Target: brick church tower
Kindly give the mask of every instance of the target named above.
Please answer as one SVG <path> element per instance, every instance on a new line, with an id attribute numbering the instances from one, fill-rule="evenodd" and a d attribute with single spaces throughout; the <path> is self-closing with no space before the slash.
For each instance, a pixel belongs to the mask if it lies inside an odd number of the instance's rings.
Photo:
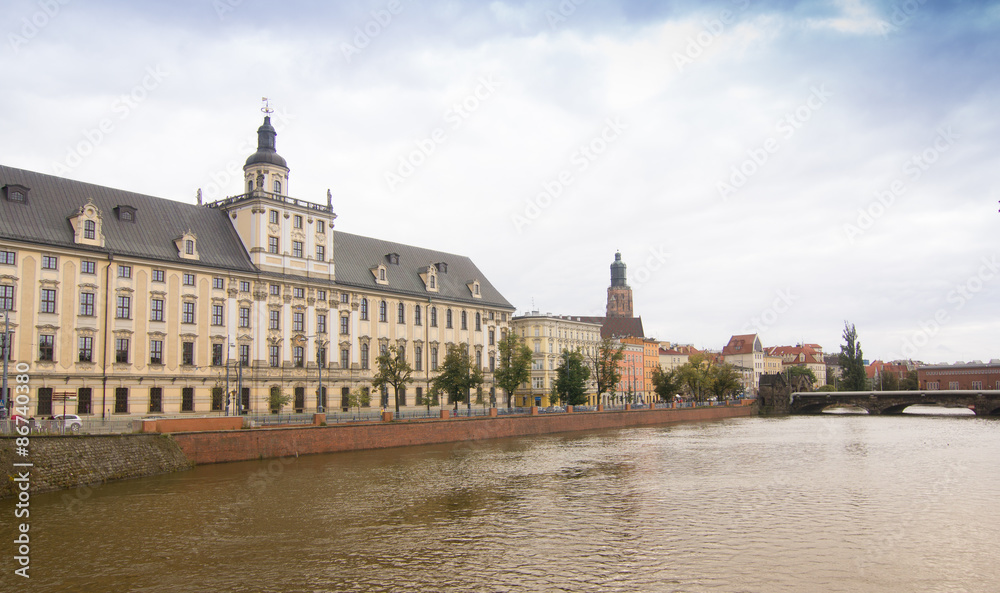
<path id="1" fill-rule="evenodd" d="M 606 317 L 633 318 L 633 312 L 632 289 L 628 286 L 626 278 L 626 264 L 622 262 L 620 252 L 616 252 L 614 261 L 611 265 L 611 285 L 608 287 Z"/>

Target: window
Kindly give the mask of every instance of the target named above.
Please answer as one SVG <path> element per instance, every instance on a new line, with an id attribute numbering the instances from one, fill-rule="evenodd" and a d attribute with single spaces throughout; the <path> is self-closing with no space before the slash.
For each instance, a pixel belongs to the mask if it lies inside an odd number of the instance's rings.
<path id="1" fill-rule="evenodd" d="M 971 389 L 976 390 L 981 390 L 983 389 L 983 385 L 982 381 L 971 381 Z"/>
<path id="2" fill-rule="evenodd" d="M 117 296 L 117 311 L 116 317 L 120 319 L 131 319 L 131 296 Z"/>
<path id="3" fill-rule="evenodd" d="M 325 233 L 325 225 L 324 221 L 320 220 L 317 221 L 316 232 L 319 233 Z"/>
<path id="4" fill-rule="evenodd" d="M 349 320 L 348 316 L 341 316 L 340 319 L 340 335 L 347 335 L 349 332 Z"/>
<path id="5" fill-rule="evenodd" d="M 223 402 L 224 392 L 223 388 L 219 387 L 213 387 L 212 390 L 211 411 L 221 411 L 223 408 Z"/>
<path id="6" fill-rule="evenodd" d="M 349 349 L 343 347 L 340 352 L 340 368 L 345 369 L 349 368 Z"/>
<path id="7" fill-rule="evenodd" d="M 397 323 L 405 323 L 405 306 L 403 303 L 399 303 L 397 309 Z"/>
<path id="8" fill-rule="evenodd" d="M 292 330 L 300 332 L 304 330 L 304 313 L 300 312 L 293 312 L 293 325 Z"/>
<path id="9" fill-rule="evenodd" d="M 461 311 L 461 329 L 463 330 L 467 330 L 467 315 L 466 311 Z"/>
<path id="10" fill-rule="evenodd" d="M 274 180 L 274 193 L 276 193 L 280 194 L 281 192 L 281 182 L 278 180 Z"/>
<path id="11" fill-rule="evenodd" d="M 300 298 L 300 299 L 305 297 L 305 289 L 300 287 L 295 287 L 297 288 L 293 288 L 293 294 L 294 298 Z"/>
<path id="12" fill-rule="evenodd" d="M 279 296 L 280 294 L 280 286 L 276 284 L 273 284 L 269 285 L 269 294 L 273 296 Z"/>
<path id="13" fill-rule="evenodd" d="M 316 245 L 316 259 L 319 261 L 325 261 L 325 245 Z"/>
<path id="14" fill-rule="evenodd" d="M 278 238 L 273 236 L 268 236 L 268 252 L 272 254 L 279 254 L 279 242 Z"/>
<path id="15" fill-rule="evenodd" d="M 223 362 L 223 343 L 212 343 L 212 366 L 222 366 Z"/>
<path id="16" fill-rule="evenodd" d="M 280 347 L 276 345 L 269 345 L 269 367 L 276 367 L 280 366 Z"/>
<path id="17" fill-rule="evenodd" d="M 220 290 L 224 289 L 224 279 L 221 277 L 214 277 L 213 280 L 213 289 L 217 289 Z"/>
<path id="18" fill-rule="evenodd" d="M 481 370 L 482 366 L 482 352 L 478 349 L 475 354 L 476 364 L 476 368 Z"/>
<path id="19" fill-rule="evenodd" d="M 293 241 L 293 245 L 292 256 L 299 258 L 303 257 L 303 243 L 299 241 Z"/>
<path id="20" fill-rule="evenodd" d="M 362 369 L 369 369 L 369 344 L 362 344 L 360 348 L 360 365 Z"/>
<path id="21" fill-rule="evenodd" d="M 151 278 L 153 282 L 164 282 L 165 275 L 164 270 L 154 269 L 151 273 Z"/>
<path id="22" fill-rule="evenodd" d="M 489 311 L 488 315 L 488 319 L 491 321 L 495 320 L 494 319 L 494 313 L 493 311 Z"/>
<path id="23" fill-rule="evenodd" d="M 149 412 L 162 412 L 162 388 L 158 387 L 150 388 L 149 397 Z"/>
<path id="24" fill-rule="evenodd" d="M 957 381 L 950 381 L 949 384 L 949 390 L 958 390 L 959 388 L 959 382 Z"/>
<path id="25" fill-rule="evenodd" d="M 78 391 L 77 414 L 82 415 L 92 414 L 92 392 L 91 388 L 79 388 Z"/>
<path id="26" fill-rule="evenodd" d="M 38 357 L 39 361 L 54 361 L 54 335 L 43 334 L 39 336 L 39 353 Z"/>
<path id="27" fill-rule="evenodd" d="M 432 275 L 429 278 L 429 288 L 432 289 L 436 289 L 436 277 Z"/>
<path id="28" fill-rule="evenodd" d="M 52 414 L 52 396 L 53 388 L 39 388 L 37 394 L 38 398 L 37 411 L 38 415 L 43 416 L 47 416 Z"/>
<path id="29" fill-rule="evenodd" d="M 379 280 L 383 282 L 386 282 L 386 271 L 384 268 L 380 268 L 379 271 Z"/>
<path id="30" fill-rule="evenodd" d="M 303 227 L 303 217 L 300 215 L 294 215 L 293 220 L 293 224 L 294 228 L 298 229 L 302 229 Z"/>
<path id="31" fill-rule="evenodd" d="M 195 244 L 193 240 L 189 239 L 185 239 L 185 245 L 184 249 L 186 255 L 194 255 L 194 248 Z"/>
<path id="32" fill-rule="evenodd" d="M 300 368 L 304 366 L 304 348 L 301 346 L 296 346 L 292 348 L 293 363 L 295 367 Z"/>
<path id="33" fill-rule="evenodd" d="M 164 300 L 155 298 L 151 300 L 151 321 L 164 321 Z"/>
<path id="34" fill-rule="evenodd" d="M 43 289 L 40 291 L 41 295 L 40 313 L 55 313 L 56 297 L 56 293 L 55 289 Z"/>
<path id="35" fill-rule="evenodd" d="M 129 363 L 129 338 L 116 338 L 115 343 L 115 363 Z"/>
<path id="36" fill-rule="evenodd" d="M 495 367 L 496 359 L 494 355 L 490 355 L 489 360 L 489 366 L 490 372 L 494 372 L 495 371 Z"/>
<path id="37" fill-rule="evenodd" d="M 183 302 L 182 305 L 182 317 L 181 322 L 185 324 L 195 324 L 195 303 L 191 302 Z"/>
<path id="38" fill-rule="evenodd" d="M 182 365 L 194 365 L 194 342 L 182 342 Z"/>
<path id="39" fill-rule="evenodd" d="M 84 223 L 84 239 L 95 239 L 96 235 L 96 222 L 87 219 Z"/>
<path id="40" fill-rule="evenodd" d="M 239 328 L 250 328 L 250 307 L 241 307 L 239 310 Z"/>
<path id="41" fill-rule="evenodd" d="M 240 291 L 245 293 L 249 293 L 250 291 L 250 282 L 248 281 L 240 281 Z"/>
<path id="42" fill-rule="evenodd" d="M 437 347 L 431 347 L 430 353 L 431 359 L 430 363 L 432 372 L 438 370 L 438 351 Z"/>
<path id="43" fill-rule="evenodd" d="M 162 353 L 163 345 L 163 340 L 150 340 L 150 364 L 155 365 L 159 365 L 163 363 Z"/>
<path id="44" fill-rule="evenodd" d="M 7 265 L 16 265 L 16 252 L 3 250 L 0 250 L 0 264 Z"/>
<path id="45" fill-rule="evenodd" d="M 42 269 L 50 269 L 55 270 L 58 266 L 58 258 L 55 256 L 42 256 L 41 265 Z"/>
<path id="46" fill-rule="evenodd" d="M 280 310 L 270 310 L 269 313 L 269 329 L 274 330 L 280 329 Z"/>
<path id="47" fill-rule="evenodd" d="M 327 316 L 324 314 L 317 314 L 316 319 L 316 323 L 317 333 L 323 334 L 327 332 L 327 328 L 326 323 Z"/>
<path id="48" fill-rule="evenodd" d="M 437 314 L 436 307 L 431 307 L 430 312 L 430 326 L 433 327 L 437 327 Z"/>
<path id="49" fill-rule="evenodd" d="M 185 273 L 183 276 L 183 285 L 188 286 L 195 286 L 195 274 Z"/>
<path id="50" fill-rule="evenodd" d="M 93 344 L 93 338 L 89 336 L 81 336 L 78 341 L 79 350 L 78 353 L 78 362 L 88 363 L 92 362 Z"/>
<path id="51" fill-rule="evenodd" d="M 446 310 L 446 328 L 450 329 L 451 328 L 453 327 L 452 318 L 452 311 L 450 308 Z"/>
<path id="52" fill-rule="evenodd" d="M 418 345 L 414 345 L 414 366 L 416 371 L 423 371 L 422 354 L 422 346 Z"/>
<path id="53" fill-rule="evenodd" d="M 544 389 L 544 377 L 532 377 L 533 389 Z"/>
<path id="54" fill-rule="evenodd" d="M 492 345 L 491 346 L 495 344 L 495 330 L 493 329 L 489 329 L 488 332 L 488 345 Z"/>
<path id="55" fill-rule="evenodd" d="M 194 411 L 194 388 L 188 387 L 184 387 L 182 390 L 182 397 L 181 412 L 190 412 Z"/>
<path id="56" fill-rule="evenodd" d="M 477 312 L 475 315 L 475 331 L 481 331 L 481 314 Z"/>
<path id="57" fill-rule="evenodd" d="M 381 300 L 379 304 L 379 322 L 387 322 L 387 304 L 385 300 Z"/>
<path id="58" fill-rule="evenodd" d="M 80 302 L 79 315 L 84 316 L 94 316 L 94 309 L 95 293 L 85 292 L 80 293 Z"/>
<path id="59" fill-rule="evenodd" d="M 114 413 L 127 414 L 128 412 L 128 398 L 129 390 L 125 387 L 120 387 L 115 389 L 115 406 Z"/>
<path id="60" fill-rule="evenodd" d="M 318 301 L 326 301 L 327 299 L 327 294 L 326 290 L 317 290 L 317 297 L 316 297 Z"/>
<path id="61" fill-rule="evenodd" d="M 278 211 L 274 210 L 270 210 L 269 213 L 269 223 L 272 224 L 278 224 L 279 222 L 279 215 Z"/>
<path id="62" fill-rule="evenodd" d="M 239 364 L 242 366 L 248 366 L 250 362 L 250 344 L 239 344 Z"/>
<path id="63" fill-rule="evenodd" d="M 362 298 L 361 301 L 359 311 L 360 309 L 360 320 L 369 320 L 368 311 L 368 301 L 366 298 Z"/>
<path id="64" fill-rule="evenodd" d="M 345 304 L 349 303 L 349 294 L 345 292 L 340 294 L 340 302 Z"/>
<path id="65" fill-rule="evenodd" d="M 223 305 L 217 304 L 212 304 L 211 322 L 212 326 L 223 326 L 224 310 Z"/>
<path id="66" fill-rule="evenodd" d="M 91 275 L 96 273 L 96 262 L 89 260 L 81 260 L 81 273 L 84 274 L 91 274 Z"/>

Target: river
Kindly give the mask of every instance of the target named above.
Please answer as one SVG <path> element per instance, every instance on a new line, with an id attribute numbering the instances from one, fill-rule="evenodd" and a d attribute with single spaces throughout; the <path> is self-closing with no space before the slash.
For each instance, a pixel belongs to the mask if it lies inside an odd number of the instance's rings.
<path id="1" fill-rule="evenodd" d="M 187 472 L 34 496 L 31 501 L 31 579 L 13 576 L 14 500 L 1 501 L 5 573 L 0 579 L 29 591 L 113 592 L 264 591 L 407 591 L 794 592 L 993 593 L 1000 582 L 1000 514 L 1000 424 L 996 420 L 934 416 L 823 415 L 748 419 L 300 457 L 199 467 Z"/>

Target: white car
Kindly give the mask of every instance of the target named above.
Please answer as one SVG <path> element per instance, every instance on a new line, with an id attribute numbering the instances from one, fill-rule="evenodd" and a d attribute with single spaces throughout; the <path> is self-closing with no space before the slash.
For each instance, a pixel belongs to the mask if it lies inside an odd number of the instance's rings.
<path id="1" fill-rule="evenodd" d="M 57 415 L 53 416 L 53 428 L 69 430 L 74 433 L 79 433 L 82 428 L 82 421 L 78 415 L 70 414 L 66 414 L 64 415 Z"/>

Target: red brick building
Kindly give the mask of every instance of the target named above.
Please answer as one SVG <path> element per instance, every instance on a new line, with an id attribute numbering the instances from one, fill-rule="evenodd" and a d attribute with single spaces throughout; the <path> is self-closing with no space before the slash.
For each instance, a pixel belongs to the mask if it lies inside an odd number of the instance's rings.
<path id="1" fill-rule="evenodd" d="M 1000 390 L 1000 360 L 995 359 L 987 363 L 976 362 L 968 363 L 958 363 L 951 365 L 934 365 L 922 366 L 917 369 L 920 389 L 933 390 Z"/>

